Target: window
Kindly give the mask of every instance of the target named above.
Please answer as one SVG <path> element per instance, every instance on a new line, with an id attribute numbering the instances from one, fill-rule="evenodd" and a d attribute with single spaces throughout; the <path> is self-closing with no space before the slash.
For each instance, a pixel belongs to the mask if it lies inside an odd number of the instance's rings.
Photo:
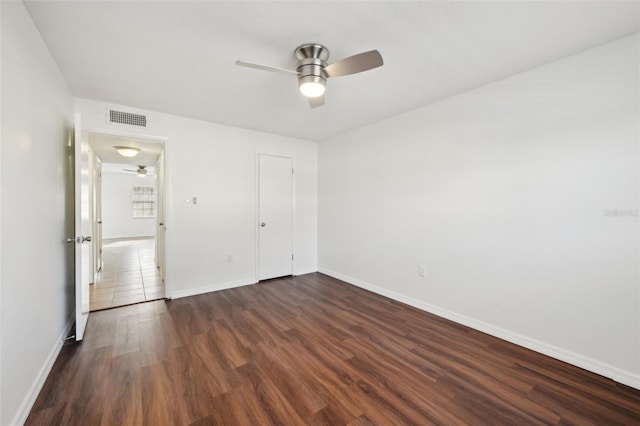
<path id="1" fill-rule="evenodd" d="M 155 198 L 154 187 L 148 186 L 133 186 L 133 218 L 144 218 L 155 217 Z"/>

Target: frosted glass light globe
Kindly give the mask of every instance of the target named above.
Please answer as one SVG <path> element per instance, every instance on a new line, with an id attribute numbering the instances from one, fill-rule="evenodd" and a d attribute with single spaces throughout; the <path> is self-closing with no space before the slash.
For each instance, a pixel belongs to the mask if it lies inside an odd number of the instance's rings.
<path id="1" fill-rule="evenodd" d="M 313 98 L 321 96 L 325 93 L 325 87 L 322 83 L 318 82 L 310 81 L 312 82 L 307 82 L 300 84 L 299 88 L 302 94 L 307 97 Z"/>

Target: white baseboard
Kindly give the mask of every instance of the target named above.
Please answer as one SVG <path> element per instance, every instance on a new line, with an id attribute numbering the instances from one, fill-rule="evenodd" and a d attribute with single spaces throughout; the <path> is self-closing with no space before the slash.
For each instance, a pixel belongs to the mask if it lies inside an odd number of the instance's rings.
<path id="1" fill-rule="evenodd" d="M 75 320 L 75 316 L 71 316 L 67 322 L 60 336 L 56 339 L 55 343 L 24 398 L 10 424 L 15 426 L 22 425 L 26 422 L 28 416 L 52 368 L 62 348 L 64 341 L 68 335 Z"/>
<path id="2" fill-rule="evenodd" d="M 640 375 L 636 374 L 584 356 L 525 336 L 430 304 L 421 301 L 331 270 L 320 267 L 317 271 L 348 283 L 433 314 L 518 345 L 549 356 L 611 379 L 640 390 Z"/>
<path id="3" fill-rule="evenodd" d="M 255 277 L 247 278 L 246 279 L 223 283 L 219 283 L 201 287 L 191 289 L 176 291 L 172 292 L 169 296 L 170 298 L 174 299 L 186 297 L 193 296 L 206 293 L 234 288 L 249 285 L 255 284 L 256 282 Z"/>
<path id="4" fill-rule="evenodd" d="M 229 282 L 210 285 L 186 290 L 182 290 L 173 292 L 166 297 L 174 299 L 198 295 L 216 291 L 224 290 L 249 285 L 256 284 L 257 280 L 253 277 L 245 279 Z M 295 271 L 294 276 L 317 272 L 317 268 L 310 268 L 306 269 L 300 269 Z"/>

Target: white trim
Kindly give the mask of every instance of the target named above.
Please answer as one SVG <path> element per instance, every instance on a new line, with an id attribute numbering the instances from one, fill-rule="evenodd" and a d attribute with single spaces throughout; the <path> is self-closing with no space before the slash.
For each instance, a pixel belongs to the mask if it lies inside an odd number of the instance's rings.
<path id="1" fill-rule="evenodd" d="M 291 180 L 291 195 L 292 199 L 291 210 L 292 218 L 291 224 L 292 234 L 291 241 L 292 263 L 292 275 L 295 275 L 297 261 L 296 232 L 296 177 L 295 173 L 296 167 L 296 160 L 294 155 L 290 156 L 291 162 L 292 171 Z"/>
<path id="2" fill-rule="evenodd" d="M 259 282 L 259 278 L 260 244 L 259 226 L 260 220 L 260 199 L 259 195 L 260 189 L 260 151 L 256 150 L 255 163 L 255 207 L 254 205 L 255 218 L 254 227 L 255 225 L 254 242 L 255 255 L 254 258 L 254 273 L 256 282 Z"/>
<path id="3" fill-rule="evenodd" d="M 167 279 L 167 270 L 168 246 L 167 242 L 168 238 L 166 230 L 166 223 L 167 225 L 169 215 L 167 207 L 168 203 L 167 178 L 167 164 L 166 160 L 169 147 L 166 140 L 163 144 L 163 149 L 160 155 L 162 159 L 161 177 L 156 169 L 156 186 L 158 186 L 158 179 L 162 178 L 162 191 L 156 191 L 156 200 L 157 202 L 160 196 L 162 200 L 162 227 L 159 226 L 158 214 L 156 209 L 156 221 L 155 244 L 158 244 L 158 237 L 159 233 L 162 233 L 162 257 L 161 261 L 162 265 L 156 265 L 161 267 L 161 276 L 165 290 L 165 299 L 171 290 L 170 282 Z M 155 258 L 157 254 L 157 245 L 154 256 Z"/>
<path id="4" fill-rule="evenodd" d="M 106 136 L 110 136 L 135 139 L 147 142 L 167 144 L 165 143 L 169 141 L 169 138 L 161 136 L 133 131 L 135 129 L 124 129 L 122 130 L 118 129 L 114 129 L 110 127 L 103 128 L 99 127 L 95 127 L 84 130 L 88 133 Z"/>
<path id="5" fill-rule="evenodd" d="M 244 286 L 256 284 L 256 279 L 253 277 L 246 279 L 223 283 L 214 284 L 206 286 L 184 290 L 178 291 L 171 293 L 171 298 L 175 299 L 192 296 L 223 290 Z"/>
<path id="6" fill-rule="evenodd" d="M 310 268 L 300 269 L 295 270 L 293 275 L 296 276 L 298 276 L 313 273 L 318 272 L 318 269 L 314 267 Z"/>
<path id="7" fill-rule="evenodd" d="M 68 320 L 61 334 L 56 340 L 50 352 L 31 385 L 10 424 L 11 425 L 23 425 L 26 421 L 29 414 L 48 376 L 63 346 L 64 341 L 68 335 L 75 320 L 75 312 Z"/>
<path id="8" fill-rule="evenodd" d="M 518 345 L 568 363 L 611 379 L 640 390 L 640 375 L 632 373 L 594 359 L 525 336 L 430 304 L 421 301 L 331 270 L 320 266 L 319 272 L 362 288 L 433 314 Z"/>

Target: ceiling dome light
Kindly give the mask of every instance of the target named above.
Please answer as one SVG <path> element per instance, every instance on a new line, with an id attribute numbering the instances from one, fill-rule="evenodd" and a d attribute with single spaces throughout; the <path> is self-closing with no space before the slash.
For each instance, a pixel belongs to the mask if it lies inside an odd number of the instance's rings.
<path id="1" fill-rule="evenodd" d="M 309 98 L 313 98 L 322 96 L 325 92 L 325 79 L 319 76 L 310 75 L 299 78 L 299 89 L 303 95 Z"/>
<path id="2" fill-rule="evenodd" d="M 304 96 L 313 98 L 318 97 L 323 95 L 325 91 L 325 86 L 318 82 L 308 82 L 300 85 L 299 89 Z"/>
<path id="3" fill-rule="evenodd" d="M 137 156 L 139 154 L 140 150 L 139 148 L 131 147 L 119 146 L 115 146 L 116 151 L 122 156 L 125 157 L 129 158 Z"/>

